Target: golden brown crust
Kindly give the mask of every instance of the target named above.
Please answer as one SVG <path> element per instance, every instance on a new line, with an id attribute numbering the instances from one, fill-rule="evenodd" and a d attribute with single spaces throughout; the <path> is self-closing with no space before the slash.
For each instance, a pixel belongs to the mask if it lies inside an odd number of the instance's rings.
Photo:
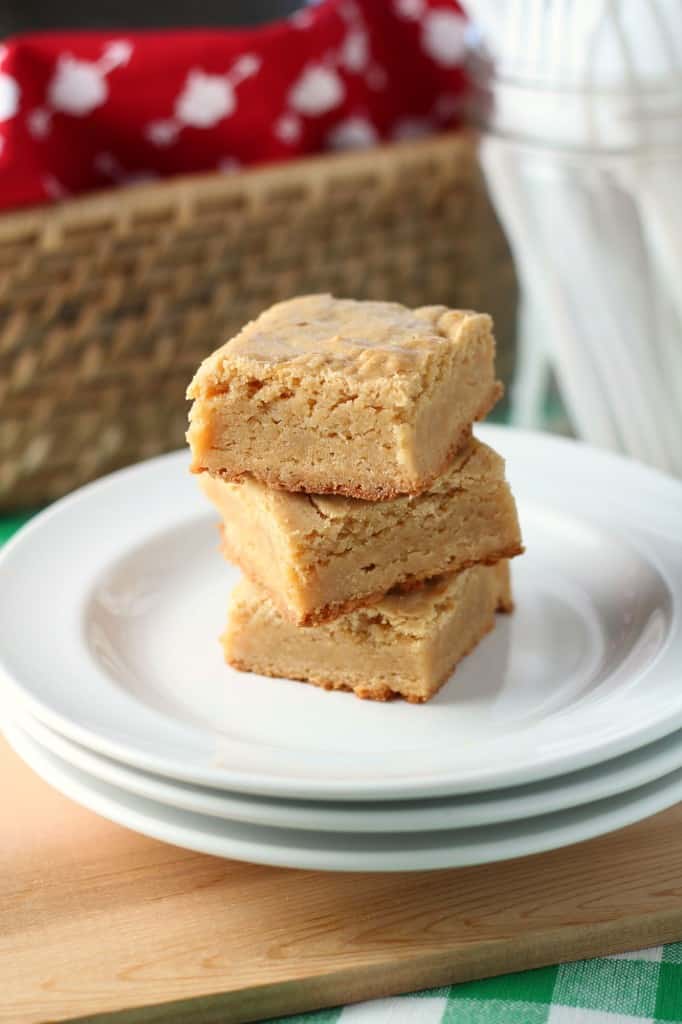
<path id="1" fill-rule="evenodd" d="M 337 298 L 329 294 L 311 294 L 291 298 L 273 305 L 203 361 L 188 389 L 188 398 L 219 391 L 234 364 L 242 364 L 251 371 L 260 367 L 276 368 L 283 364 L 295 364 L 300 374 L 323 368 L 341 370 L 349 377 L 387 377 L 414 372 L 446 339 L 456 343 L 462 330 L 472 321 L 491 323 L 489 316 L 470 310 L 456 310 L 438 305 L 412 309 L 394 302 Z"/>
<path id="2" fill-rule="evenodd" d="M 328 691 L 336 690 L 346 692 L 353 692 L 362 699 L 384 702 L 403 696 L 386 685 L 371 687 L 360 685 L 354 688 L 350 685 L 318 677 L 308 677 L 300 675 L 293 675 L 288 678 L 294 681 L 307 683 Z M 237 658 L 226 655 L 226 661 L 233 667 L 240 671 L 252 673 L 254 670 L 246 663 Z M 260 674 L 273 678 L 282 678 L 281 675 L 261 667 L 256 671 Z"/>
<path id="3" fill-rule="evenodd" d="M 248 471 L 232 472 L 227 470 L 213 471 L 204 466 L 192 464 L 189 470 L 193 473 L 207 472 L 228 482 L 239 482 L 249 476 L 274 489 L 289 492 L 298 492 L 322 494 L 336 494 L 371 501 L 387 500 L 403 495 L 418 496 L 431 487 L 437 478 L 446 471 L 451 461 L 471 438 L 471 427 L 468 423 L 457 437 L 449 449 L 445 459 L 437 471 L 419 480 L 417 484 L 406 480 L 399 480 L 392 485 L 378 485 L 372 489 L 339 481 L 316 481 L 313 489 L 309 480 L 283 480 L 272 473 L 262 474 L 252 467 Z M 500 381 L 496 381 L 493 390 L 474 417 L 476 421 L 482 421 L 504 394 L 504 387 Z"/>

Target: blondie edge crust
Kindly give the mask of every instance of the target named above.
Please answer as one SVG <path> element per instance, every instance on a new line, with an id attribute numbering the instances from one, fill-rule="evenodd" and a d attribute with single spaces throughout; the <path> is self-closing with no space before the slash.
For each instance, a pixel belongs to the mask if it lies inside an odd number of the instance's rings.
<path id="1" fill-rule="evenodd" d="M 339 494 L 373 500 L 423 492 L 443 472 L 452 456 L 467 439 L 472 421 L 485 417 L 503 390 L 494 375 L 495 344 L 489 316 L 435 305 L 412 310 L 397 303 L 338 299 L 328 295 L 306 295 L 274 305 L 201 363 L 187 393 L 193 401 L 187 438 L 192 451 L 192 470 L 236 481 L 247 474 L 273 488 L 317 494 Z"/>
<path id="2" fill-rule="evenodd" d="M 389 594 L 373 607 L 356 610 L 323 625 L 301 630 L 281 616 L 264 590 L 244 577 L 231 596 L 226 633 L 221 637 L 226 661 L 240 670 L 311 683 L 326 689 L 352 690 L 359 698 L 383 701 L 400 696 L 413 703 L 425 702 L 435 695 L 448 678 L 456 665 L 493 628 L 495 612 L 513 610 L 508 562 L 503 561 L 491 567 L 481 565 L 431 580 L 415 591 Z"/>
<path id="3" fill-rule="evenodd" d="M 265 590 L 281 614 L 298 625 L 316 624 L 377 601 L 392 588 L 480 563 L 490 564 L 522 553 L 522 542 L 514 498 L 504 476 L 504 460 L 489 447 L 472 437 L 454 458 L 447 472 L 419 497 L 401 496 L 378 503 L 341 496 L 304 495 L 273 490 L 250 478 L 232 483 L 203 474 L 200 479 L 201 489 L 221 515 L 222 553 Z"/>

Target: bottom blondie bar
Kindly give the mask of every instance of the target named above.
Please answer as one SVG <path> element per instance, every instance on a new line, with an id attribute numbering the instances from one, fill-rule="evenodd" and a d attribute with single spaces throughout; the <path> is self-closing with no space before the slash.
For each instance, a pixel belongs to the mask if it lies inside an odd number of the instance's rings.
<path id="1" fill-rule="evenodd" d="M 226 633 L 221 637 L 226 660 L 236 668 L 266 675 L 301 680 L 329 689 L 352 690 L 360 698 L 384 701 L 400 695 L 410 702 L 426 702 L 440 689 L 456 665 L 494 625 L 495 610 L 512 611 L 512 603 L 508 561 L 502 561 L 493 566 L 478 565 L 457 573 L 433 578 L 412 591 L 392 591 L 376 605 L 351 611 L 325 624 L 300 629 L 282 616 L 264 590 L 244 577 L 232 593 Z"/>

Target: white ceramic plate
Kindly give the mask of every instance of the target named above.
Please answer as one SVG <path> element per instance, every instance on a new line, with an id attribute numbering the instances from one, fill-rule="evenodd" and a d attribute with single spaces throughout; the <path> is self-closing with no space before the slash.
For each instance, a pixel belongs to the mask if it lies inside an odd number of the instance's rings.
<path id="1" fill-rule="evenodd" d="M 26 714 L 8 718 L 40 746 L 89 775 L 126 791 L 170 806 L 208 816 L 279 828 L 362 833 L 437 831 L 502 823 L 554 812 L 622 793 L 659 778 L 682 766 L 682 736 L 677 732 L 640 749 L 602 763 L 546 782 L 450 798 L 364 803 L 302 801 L 252 796 L 197 786 L 162 778 L 113 760 L 75 743 Z"/>
<path id="2" fill-rule="evenodd" d="M 122 471 L 69 496 L 32 520 L 1 554 L 0 676 L 32 715 L 85 746 L 157 774 L 241 792 L 324 800 L 397 799 L 459 794 L 541 780 L 625 753 L 681 727 L 682 484 L 634 462 L 563 439 L 489 426 L 478 433 L 508 458 L 508 474 L 518 499 L 527 553 L 513 564 L 517 609 L 462 663 L 452 681 L 428 705 L 374 704 L 290 682 L 242 674 L 226 668 L 216 639 L 224 624 L 227 592 L 237 575 L 219 557 L 214 522 L 180 452 Z"/>
<path id="3" fill-rule="evenodd" d="M 286 867 L 343 871 L 391 871 L 424 870 L 471 865 L 508 859 L 554 849 L 603 834 L 643 819 L 678 802 L 682 795 L 682 769 L 622 795 L 574 809 L 512 823 L 477 828 L 406 834 L 357 834 L 268 828 L 195 814 L 153 802 L 97 780 L 48 752 L 14 725 L 6 730 L 7 739 L 20 756 L 44 779 L 68 797 L 115 822 L 168 843 L 218 856 Z"/>

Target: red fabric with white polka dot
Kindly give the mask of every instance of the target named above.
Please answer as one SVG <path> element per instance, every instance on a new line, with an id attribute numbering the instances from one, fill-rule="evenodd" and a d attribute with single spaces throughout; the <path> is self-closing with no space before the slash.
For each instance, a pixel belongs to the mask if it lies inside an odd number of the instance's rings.
<path id="1" fill-rule="evenodd" d="M 0 209 L 45 202 L 112 185 L 183 173 L 214 170 L 230 172 L 240 167 L 332 149 L 368 146 L 382 140 L 416 137 L 457 124 L 466 87 L 463 61 L 468 23 L 454 0 L 326 0 L 275 23 L 250 29 L 122 32 L 45 33 L 13 37 L 0 46 Z"/>

